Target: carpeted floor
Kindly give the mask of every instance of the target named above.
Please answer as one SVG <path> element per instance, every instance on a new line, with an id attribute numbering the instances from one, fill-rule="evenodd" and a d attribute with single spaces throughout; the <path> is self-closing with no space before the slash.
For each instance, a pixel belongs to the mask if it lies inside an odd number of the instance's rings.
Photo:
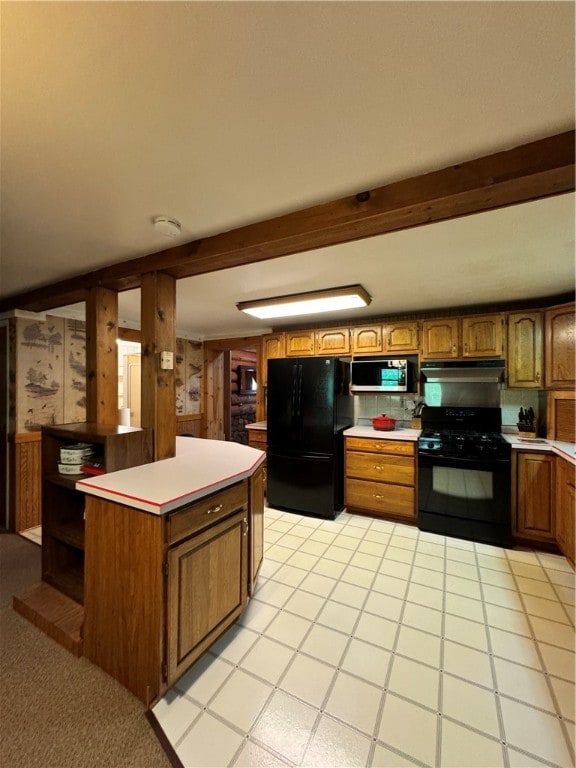
<path id="1" fill-rule="evenodd" d="M 124 688 L 101 670 L 84 659 L 77 659 L 16 613 L 11 606 L 11 596 L 38 581 L 40 576 L 40 547 L 19 536 L 0 533 L 0 765 L 15 768 L 168 768 L 170 764 L 146 718 L 144 706 Z"/>

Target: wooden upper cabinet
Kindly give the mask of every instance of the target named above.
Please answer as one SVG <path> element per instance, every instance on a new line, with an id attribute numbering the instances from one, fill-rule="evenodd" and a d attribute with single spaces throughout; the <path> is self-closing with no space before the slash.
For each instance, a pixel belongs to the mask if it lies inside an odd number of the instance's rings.
<path id="1" fill-rule="evenodd" d="M 260 375 L 260 382 L 263 387 L 267 386 L 267 363 L 269 359 L 281 358 L 285 357 L 285 337 L 283 333 L 265 335 L 262 340 L 261 368 Z"/>
<path id="2" fill-rule="evenodd" d="M 352 342 L 352 351 L 354 355 L 379 353 L 383 352 L 383 346 L 382 325 L 373 325 L 369 326 L 360 326 L 351 328 Z"/>
<path id="3" fill-rule="evenodd" d="M 335 328 L 315 330 L 315 355 L 349 355 L 351 350 L 350 341 L 350 330 L 347 326 L 346 328 Z"/>
<path id="4" fill-rule="evenodd" d="M 527 312 L 513 313 L 508 316 L 508 337 L 507 366 L 508 386 L 512 388 L 530 388 L 534 389 L 543 388 L 544 381 L 543 368 L 543 313 L 537 312 Z"/>
<path id="5" fill-rule="evenodd" d="M 568 304 L 545 311 L 545 333 L 546 389 L 573 389 L 576 385 L 575 360 L 575 304 Z"/>
<path id="6" fill-rule="evenodd" d="M 387 324 L 383 326 L 383 352 L 394 354 L 404 352 L 417 354 L 419 349 L 418 344 L 418 325 L 417 321 L 404 322 L 396 322 Z"/>
<path id="7" fill-rule="evenodd" d="M 262 342 L 262 351 L 264 359 L 281 358 L 285 357 L 285 340 L 283 332 L 278 334 L 272 334 L 264 336 Z"/>
<path id="8" fill-rule="evenodd" d="M 286 347 L 286 357 L 310 356 L 314 355 L 315 349 L 315 334 L 314 330 L 305 330 L 301 331 L 285 331 Z"/>
<path id="9" fill-rule="evenodd" d="M 459 318 L 441 318 L 443 319 L 428 320 L 422 321 L 421 344 L 421 354 L 423 359 L 446 359 L 458 357 L 459 351 Z"/>
<path id="10" fill-rule="evenodd" d="M 502 357 L 504 351 L 503 344 L 503 315 L 499 313 L 489 315 L 462 317 L 462 357 L 480 358 L 485 357 Z"/>
<path id="11" fill-rule="evenodd" d="M 551 440 L 562 441 L 572 443 L 576 442 L 576 392 L 573 390 L 569 391 L 563 390 L 558 391 L 551 391 L 547 393 L 547 438 Z"/>

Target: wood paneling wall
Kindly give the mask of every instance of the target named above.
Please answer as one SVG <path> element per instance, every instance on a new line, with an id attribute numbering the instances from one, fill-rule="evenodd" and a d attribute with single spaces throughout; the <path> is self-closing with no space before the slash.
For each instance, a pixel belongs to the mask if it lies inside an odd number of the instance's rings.
<path id="1" fill-rule="evenodd" d="M 10 446 L 11 459 L 10 464 L 11 471 L 10 484 L 13 502 L 11 509 L 10 530 L 19 532 L 41 524 L 41 432 L 15 434 Z"/>
<path id="2" fill-rule="evenodd" d="M 202 414 L 196 414 L 192 415 L 176 416 L 176 434 L 179 435 L 187 434 L 196 437 L 201 437 Z"/>

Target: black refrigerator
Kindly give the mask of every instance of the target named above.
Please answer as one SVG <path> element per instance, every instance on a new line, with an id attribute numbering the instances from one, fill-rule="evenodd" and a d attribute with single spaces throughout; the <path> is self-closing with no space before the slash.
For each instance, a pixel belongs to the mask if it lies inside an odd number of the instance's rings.
<path id="1" fill-rule="evenodd" d="M 274 359 L 268 360 L 267 410 L 267 503 L 271 506 L 314 516 L 333 519 L 343 506 L 344 444 L 343 431 L 353 424 L 353 397 L 349 394 L 350 362 L 335 357 Z"/>

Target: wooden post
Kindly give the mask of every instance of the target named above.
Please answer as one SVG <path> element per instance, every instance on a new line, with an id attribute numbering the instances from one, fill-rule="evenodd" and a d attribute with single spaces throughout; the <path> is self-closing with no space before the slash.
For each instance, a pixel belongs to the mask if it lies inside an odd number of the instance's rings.
<path id="1" fill-rule="evenodd" d="M 141 407 L 141 427 L 154 429 L 154 461 L 175 456 L 176 418 L 174 361 L 171 369 L 161 369 L 161 352 L 171 352 L 174 360 L 176 349 L 175 313 L 176 297 L 176 279 L 164 273 L 154 272 L 142 275 L 141 292 L 141 352 L 142 368 Z"/>
<path id="2" fill-rule="evenodd" d="M 100 425 L 118 425 L 118 353 L 117 349 L 118 317 L 118 295 L 116 291 L 100 287 L 89 289 L 86 300 L 86 420 Z"/>

